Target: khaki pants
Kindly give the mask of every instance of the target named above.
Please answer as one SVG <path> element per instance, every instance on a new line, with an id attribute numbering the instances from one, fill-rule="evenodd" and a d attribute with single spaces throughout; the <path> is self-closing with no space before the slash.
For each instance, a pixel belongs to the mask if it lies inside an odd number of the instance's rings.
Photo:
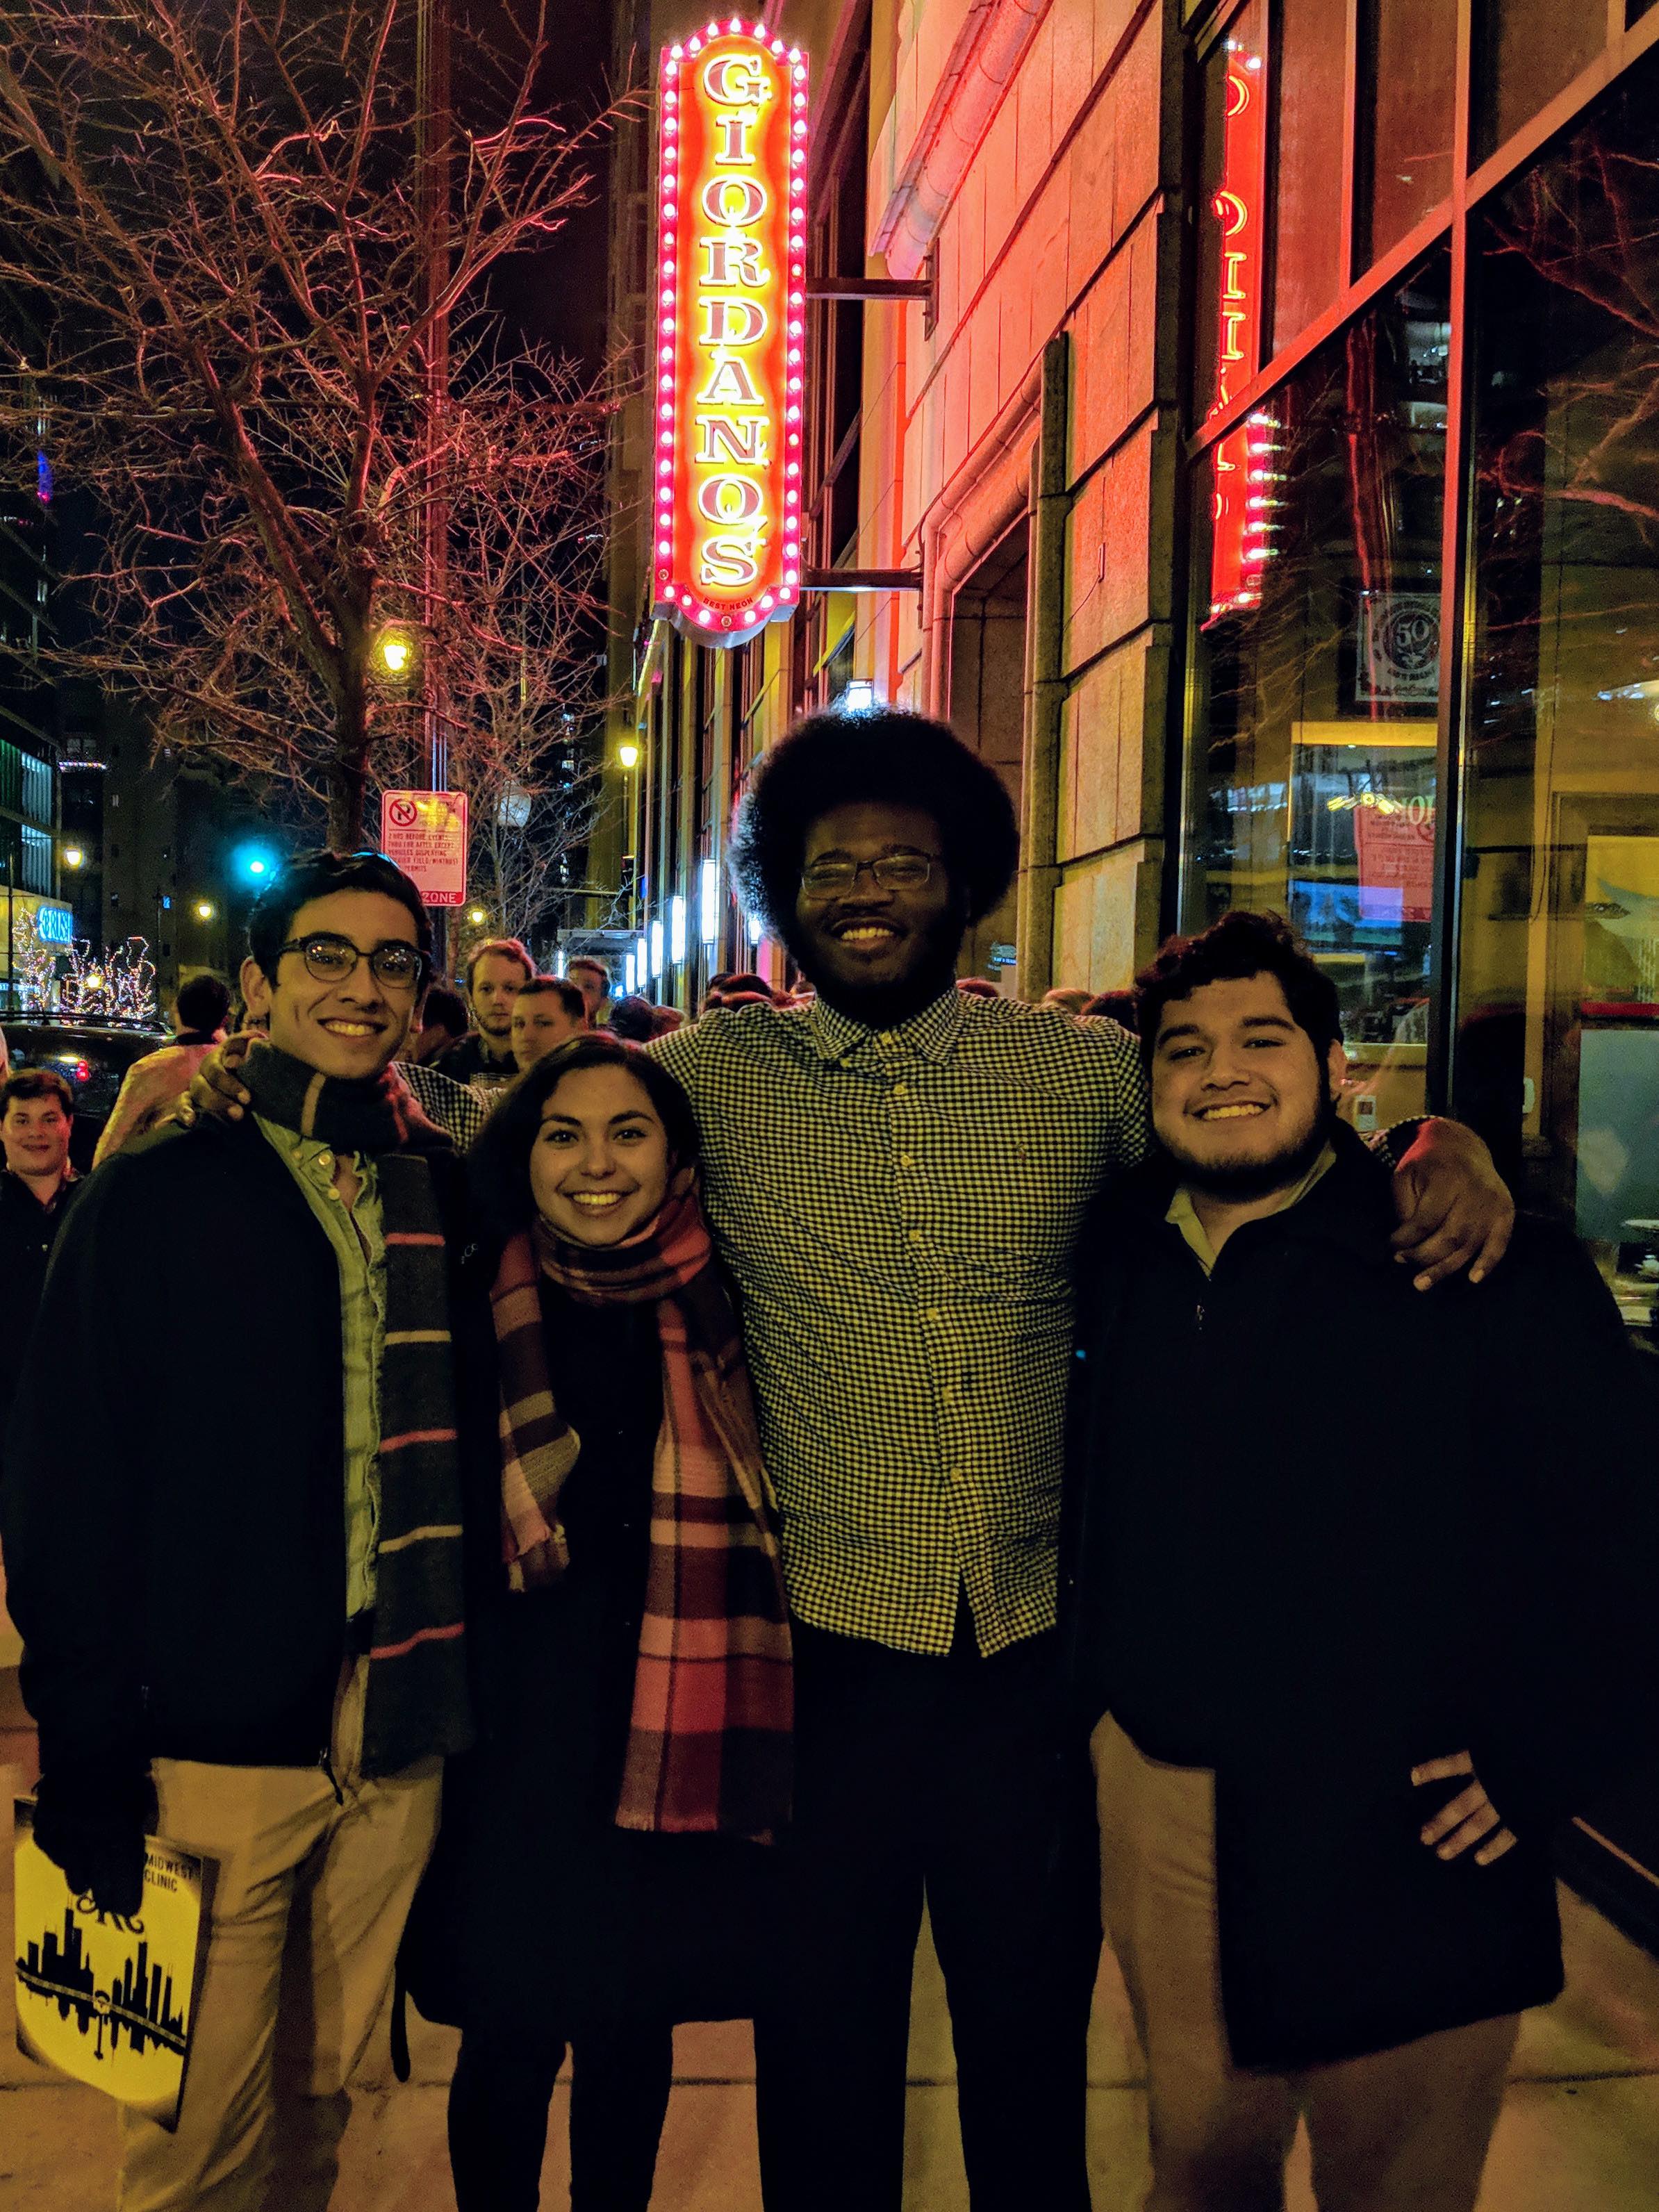
<path id="1" fill-rule="evenodd" d="M 330 1754 L 341 1797 L 320 1768 L 247 1768 L 161 1759 L 155 1763 L 161 1834 L 182 1849 L 217 1861 L 210 1936 L 177 2133 L 123 2111 L 119 2212 L 320 2212 L 332 2191 L 349 2100 L 345 2089 L 386 1997 L 406 1913 L 436 1835 L 442 1763 L 426 1759 L 392 1778 L 362 1780 L 359 1771 L 367 1660 L 358 1658 L 343 1671 Z"/>
<path id="2" fill-rule="evenodd" d="M 1109 1715 L 1091 1737 L 1102 1836 L 1103 1907 L 1105 1927 L 1123 1972 L 1147 2062 L 1153 2183 L 1145 2212 L 1280 2212 L 1284 2168 L 1299 2115 L 1309 2127 L 1316 2199 L 1322 2212 L 1473 2212 L 1519 2023 L 1512 2015 L 1428 2036 L 1393 2050 L 1289 2075 L 1238 2071 L 1231 2061 L 1221 2004 L 1214 1867 L 1213 1782 L 1209 1772 L 1147 1760 Z"/>

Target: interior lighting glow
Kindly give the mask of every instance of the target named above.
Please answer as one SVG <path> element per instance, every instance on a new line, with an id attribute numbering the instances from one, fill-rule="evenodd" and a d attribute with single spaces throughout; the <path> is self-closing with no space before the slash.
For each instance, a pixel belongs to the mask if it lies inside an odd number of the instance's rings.
<path id="1" fill-rule="evenodd" d="M 658 348 L 660 368 L 657 440 L 656 610 L 708 643 L 738 644 L 780 612 L 779 584 L 787 562 L 799 562 L 798 518 L 789 515 L 783 479 L 787 454 L 799 452 L 803 387 L 798 346 L 805 293 L 797 236 L 805 225 L 805 61 L 796 48 L 784 63 L 782 41 L 737 17 L 685 42 L 686 67 L 670 88 L 674 48 L 664 54 L 659 134 L 661 154 Z"/>

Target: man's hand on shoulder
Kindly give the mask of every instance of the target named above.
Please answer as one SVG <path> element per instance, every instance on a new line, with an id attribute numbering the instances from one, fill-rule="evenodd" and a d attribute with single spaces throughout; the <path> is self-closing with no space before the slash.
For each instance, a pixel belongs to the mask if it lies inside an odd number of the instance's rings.
<path id="1" fill-rule="evenodd" d="M 203 1060 L 191 1080 L 188 1090 L 178 1109 L 177 1118 L 188 1127 L 198 1115 L 240 1121 L 252 1103 L 252 1095 L 241 1084 L 238 1073 L 250 1050 L 264 1041 L 255 1033 L 238 1032 L 227 1038 Z"/>
<path id="2" fill-rule="evenodd" d="M 1390 1240 L 1398 1262 L 1415 1269 L 1413 1286 L 1423 1291 L 1467 1268 L 1471 1283 L 1478 1284 L 1502 1261 L 1514 1227 L 1516 1205 L 1482 1139 L 1457 1121 L 1437 1117 L 1426 1121 L 1393 1176 L 1394 1200 L 1400 1224 Z"/>

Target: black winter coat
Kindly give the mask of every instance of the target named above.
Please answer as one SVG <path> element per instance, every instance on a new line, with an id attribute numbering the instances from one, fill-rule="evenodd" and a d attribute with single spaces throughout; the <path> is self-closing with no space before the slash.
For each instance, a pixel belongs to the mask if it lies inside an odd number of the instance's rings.
<path id="1" fill-rule="evenodd" d="M 8 1437 L 0 1512 L 10 1608 L 24 1638 L 23 1692 L 40 1727 L 42 1769 L 118 1779 L 158 1755 L 233 1765 L 312 1765 L 326 1747 L 344 1644 L 343 1448 L 339 1283 L 334 1253 L 289 1168 L 252 1122 L 205 1121 L 188 1132 L 171 1126 L 110 1158 L 88 1182 L 54 1251 Z M 499 1544 L 489 1346 L 457 1346 L 472 1577 Z M 488 1309 L 459 1282 L 471 1261 L 460 1163 L 439 1154 L 431 1162 L 450 1243 L 452 1323 Z M 180 1424 L 179 1400 L 225 1406 L 222 1421 Z"/>
<path id="2" fill-rule="evenodd" d="M 51 1208 L 43 1207 L 21 1177 L 0 1170 L 0 1439 L 25 1365 L 25 1357 L 52 1247 L 80 1194 L 88 1187 L 81 1179 L 63 1186 Z"/>
<path id="3" fill-rule="evenodd" d="M 1082 1309 L 1069 1443 L 1062 1610 L 1073 1684 L 1089 1723 L 1109 1708 L 1152 1755 L 1214 1767 L 1223 2001 L 1236 2063 L 1284 2069 L 1340 2059 L 1548 2000 L 1562 1984 L 1547 1833 L 1620 1759 L 1653 1742 L 1659 1549 L 1650 1397 L 1610 1297 L 1570 1236 L 1522 1222 L 1504 1265 L 1480 1287 L 1459 1279 L 1421 1295 L 1390 1255 L 1388 1172 L 1343 1128 L 1335 1165 L 1295 1208 L 1235 1231 L 1208 1279 L 1165 1214 L 1174 1176 L 1156 1164 L 1102 1200 L 1080 1244 Z M 1465 1750 L 1518 1845 L 1489 1868 L 1439 1860 L 1419 1839 L 1423 1821 L 1462 1784 L 1411 1785 L 1413 1765 Z M 1176 1622 L 1158 1666 L 1146 1669 L 1167 1601 Z M 1139 1619 L 1139 1649 L 1123 1644 L 1123 1617 Z"/>

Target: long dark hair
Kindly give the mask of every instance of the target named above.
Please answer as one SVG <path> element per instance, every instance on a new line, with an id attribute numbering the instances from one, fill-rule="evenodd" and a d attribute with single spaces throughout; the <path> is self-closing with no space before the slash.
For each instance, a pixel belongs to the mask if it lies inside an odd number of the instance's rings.
<path id="1" fill-rule="evenodd" d="M 674 1165 L 695 1164 L 700 1155 L 700 1137 L 688 1098 L 672 1076 L 641 1048 L 599 1031 L 571 1038 L 532 1065 L 508 1090 L 468 1156 L 468 1175 L 484 1235 L 498 1245 L 532 1223 L 537 1211 L 530 1187 L 529 1163 L 547 1101 L 565 1076 L 592 1066 L 620 1066 L 640 1084 L 663 1123 Z"/>

